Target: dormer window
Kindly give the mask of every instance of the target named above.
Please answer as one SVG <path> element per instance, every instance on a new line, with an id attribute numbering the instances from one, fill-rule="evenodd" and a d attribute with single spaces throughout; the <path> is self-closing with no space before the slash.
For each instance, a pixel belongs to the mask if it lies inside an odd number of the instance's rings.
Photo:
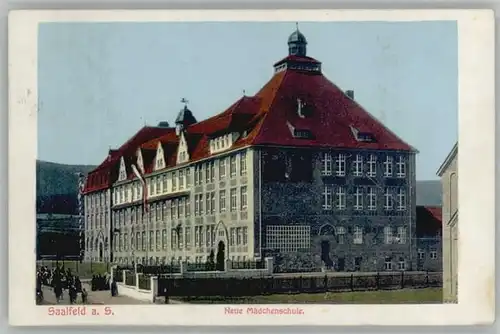
<path id="1" fill-rule="evenodd" d="M 299 117 L 304 118 L 305 118 L 304 110 L 305 104 L 299 97 L 297 100 L 297 113 Z"/>
<path id="2" fill-rule="evenodd" d="M 292 125 L 289 123 L 287 123 L 293 137 L 299 139 L 312 139 L 313 137 L 313 135 L 311 131 L 307 129 L 304 129 L 296 128 Z"/>
<path id="3" fill-rule="evenodd" d="M 211 139 L 210 142 L 211 154 L 223 151 L 229 149 L 237 138 L 238 137 L 233 135 L 235 134 L 225 134 L 218 137 Z"/>
<path id="4" fill-rule="evenodd" d="M 125 163 L 123 156 L 120 161 L 120 165 L 118 181 L 125 181 L 127 179 L 127 175 Z"/>
<path id="5" fill-rule="evenodd" d="M 165 168 L 165 162 L 163 148 L 161 144 L 162 143 L 159 143 L 157 149 L 157 151 L 155 159 L 155 170 L 159 170 Z"/>
<path id="6" fill-rule="evenodd" d="M 142 174 L 144 174 L 144 165 L 142 155 L 141 149 L 138 149 L 137 154 L 137 164 Z"/>
<path id="7" fill-rule="evenodd" d="M 295 138 L 304 139 L 312 139 L 312 132 L 309 130 L 305 130 L 295 129 L 294 132 L 294 136 Z"/>
<path id="8" fill-rule="evenodd" d="M 368 132 L 364 132 L 352 126 L 351 125 L 351 130 L 355 138 L 358 142 L 366 142 L 370 143 L 371 142 L 375 142 L 375 139 L 372 133 Z"/>
<path id="9" fill-rule="evenodd" d="M 177 159 L 177 164 L 179 164 L 184 163 L 189 161 L 189 157 L 188 148 L 185 136 L 184 137 L 184 133 L 181 133 L 180 139 L 179 141 Z"/>

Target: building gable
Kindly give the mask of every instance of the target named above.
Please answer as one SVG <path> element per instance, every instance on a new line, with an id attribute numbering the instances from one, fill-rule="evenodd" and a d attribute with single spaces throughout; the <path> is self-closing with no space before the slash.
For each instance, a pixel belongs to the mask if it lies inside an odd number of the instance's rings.
<path id="1" fill-rule="evenodd" d="M 177 155 L 177 164 L 180 164 L 185 163 L 189 161 L 189 156 L 188 147 L 184 132 L 181 132 L 178 146 Z"/>

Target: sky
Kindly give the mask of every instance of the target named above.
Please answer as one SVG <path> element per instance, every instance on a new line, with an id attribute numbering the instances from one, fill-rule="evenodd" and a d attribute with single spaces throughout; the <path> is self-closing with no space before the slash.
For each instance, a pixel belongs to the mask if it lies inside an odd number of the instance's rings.
<path id="1" fill-rule="evenodd" d="M 186 98 L 195 117 L 201 120 L 223 111 L 243 95 L 253 95 L 273 76 L 273 63 L 288 55 L 287 38 L 295 29 L 295 22 L 199 22 L 195 23 L 169 22 L 141 23 L 128 22 L 124 23 L 44 23 L 40 25 L 38 44 L 38 159 L 60 163 L 98 165 L 106 156 L 109 148 L 117 148 L 145 125 L 154 125 L 165 120 L 172 124 L 182 106 L 181 99 Z M 436 172 L 458 138 L 458 53 L 456 21 L 425 22 L 299 22 L 299 28 L 308 40 L 308 55 L 321 61 L 324 75 L 343 90 L 354 89 L 356 101 L 409 144 L 418 149 L 417 162 L 417 180 L 437 179 Z"/>

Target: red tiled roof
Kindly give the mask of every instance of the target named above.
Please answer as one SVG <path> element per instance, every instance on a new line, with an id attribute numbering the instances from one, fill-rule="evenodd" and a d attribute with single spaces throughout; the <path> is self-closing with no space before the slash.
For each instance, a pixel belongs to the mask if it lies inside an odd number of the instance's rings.
<path id="1" fill-rule="evenodd" d="M 320 64 L 322 63 L 313 58 L 305 56 L 290 55 L 275 63 L 274 66 L 277 66 L 286 62 L 309 63 L 316 64 Z"/>
<path id="2" fill-rule="evenodd" d="M 416 231 L 417 237 L 431 236 L 435 236 L 436 234 L 440 233 L 442 225 L 442 207 L 436 207 L 416 206 Z"/>
<path id="3" fill-rule="evenodd" d="M 108 156 L 97 168 L 90 172 L 87 178 L 84 193 L 102 190 L 108 188 L 117 178 L 120 159 L 123 155 L 127 158 L 134 156 L 138 146 L 151 139 L 161 136 L 169 130 L 168 128 L 144 126 L 136 134 L 127 141 L 118 149 L 114 150 L 110 150 Z"/>
<path id="4" fill-rule="evenodd" d="M 210 156 L 210 139 L 215 135 L 234 132 L 242 134 L 233 145 L 232 149 L 250 145 L 271 145 L 282 146 L 347 148 L 412 151 L 414 149 L 394 134 L 319 72 L 311 72 L 288 69 L 275 74 L 254 97 L 244 96 L 223 112 L 210 118 L 188 126 L 184 133 L 187 141 L 191 162 Z M 111 151 L 109 156 L 91 175 L 104 172 L 107 177 L 102 177 L 103 182 L 87 181 L 87 191 L 99 190 L 113 183 L 116 179 L 120 157 L 134 155 L 139 146 L 145 152 L 144 161 L 146 173 L 151 172 L 158 141 L 163 144 L 167 167 L 175 166 L 179 139 L 176 135 L 174 128 L 145 127 L 117 150 Z M 310 139 L 296 138 L 291 133 L 289 123 L 298 129 L 307 129 L 313 133 Z M 371 142 L 358 141 L 353 134 L 352 127 L 368 133 L 375 139 Z M 298 97 L 307 106 L 308 115 L 304 118 L 297 115 L 297 101 Z M 294 61 L 318 63 L 314 58 L 290 56 L 276 64 L 289 60 Z M 135 176 L 128 172 L 130 179 Z"/>

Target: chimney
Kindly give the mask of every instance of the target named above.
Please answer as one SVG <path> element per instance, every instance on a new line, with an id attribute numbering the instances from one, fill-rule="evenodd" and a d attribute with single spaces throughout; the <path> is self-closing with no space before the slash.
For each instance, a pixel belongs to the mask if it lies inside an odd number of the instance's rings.
<path id="1" fill-rule="evenodd" d="M 353 100 L 354 100 L 354 90 L 348 90 L 345 92 L 348 97 Z"/>

